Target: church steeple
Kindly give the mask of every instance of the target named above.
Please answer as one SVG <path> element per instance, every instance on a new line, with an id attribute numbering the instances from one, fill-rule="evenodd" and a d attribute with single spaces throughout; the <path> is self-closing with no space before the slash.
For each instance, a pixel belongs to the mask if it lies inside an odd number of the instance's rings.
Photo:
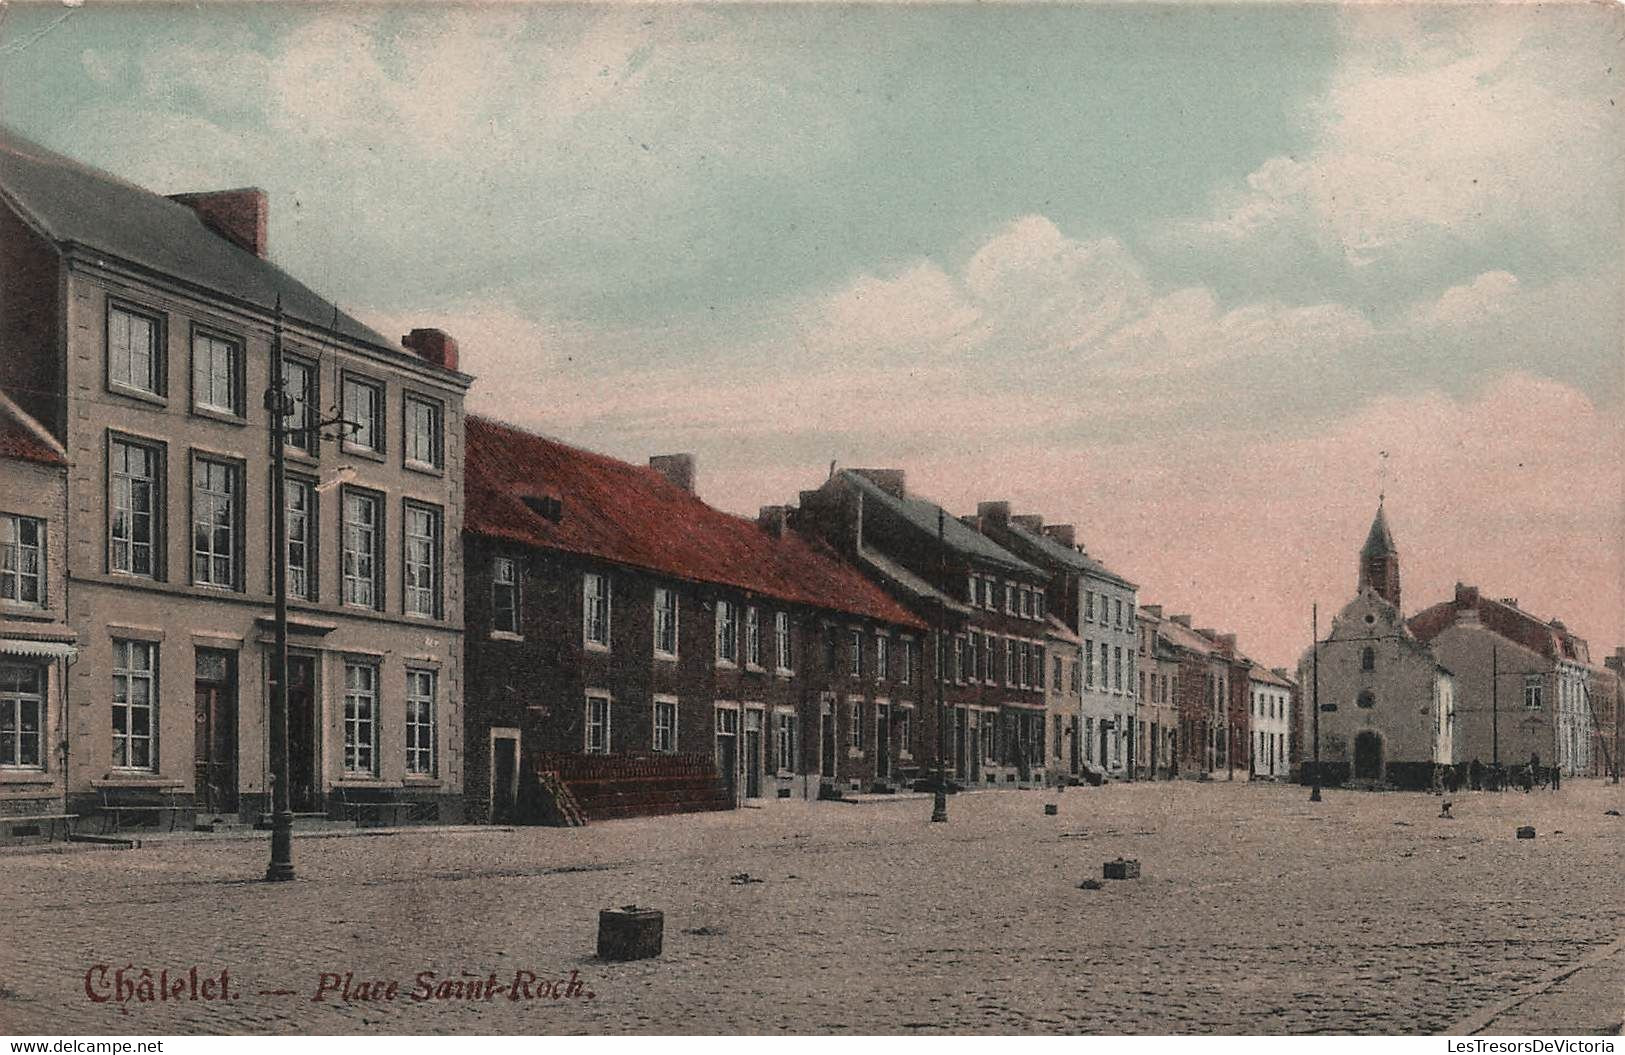
<path id="1" fill-rule="evenodd" d="M 1358 593 L 1370 588 L 1396 607 L 1400 608 L 1400 584 L 1398 556 L 1386 519 L 1383 502 L 1379 499 L 1379 506 L 1359 558 Z"/>

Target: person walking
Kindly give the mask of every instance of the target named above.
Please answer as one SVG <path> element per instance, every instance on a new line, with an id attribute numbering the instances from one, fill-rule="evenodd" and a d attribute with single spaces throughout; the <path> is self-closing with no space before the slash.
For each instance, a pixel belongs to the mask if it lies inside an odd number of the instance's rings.
<path id="1" fill-rule="evenodd" d="M 1469 780 L 1470 786 L 1473 791 L 1478 791 L 1482 789 L 1483 775 L 1483 768 L 1478 758 L 1474 757 L 1471 762 L 1469 768 Z"/>

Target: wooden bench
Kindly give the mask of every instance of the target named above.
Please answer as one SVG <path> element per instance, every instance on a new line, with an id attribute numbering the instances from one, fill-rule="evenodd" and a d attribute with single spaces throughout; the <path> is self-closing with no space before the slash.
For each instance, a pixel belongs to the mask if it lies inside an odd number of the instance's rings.
<path id="1" fill-rule="evenodd" d="M 394 789 L 345 787 L 341 785 L 334 789 L 333 796 L 340 807 L 341 819 L 354 820 L 362 827 L 391 826 L 400 826 L 403 822 L 415 819 L 417 803 L 401 798 Z"/>
<path id="2" fill-rule="evenodd" d="M 99 811 L 103 819 L 103 833 L 121 831 L 125 816 L 136 814 L 152 814 L 155 818 L 155 826 L 165 813 L 169 818 L 169 830 L 173 831 L 179 814 L 188 807 L 181 802 L 178 788 L 103 787 L 99 789 L 101 804 Z"/>
<path id="3" fill-rule="evenodd" d="M 57 822 L 62 822 L 65 839 L 72 836 L 73 823 L 79 815 L 73 813 L 47 813 L 39 814 L 0 817 L 0 829 L 5 829 L 14 834 L 17 827 L 36 826 L 44 822 L 46 827 L 47 841 L 54 841 Z"/>

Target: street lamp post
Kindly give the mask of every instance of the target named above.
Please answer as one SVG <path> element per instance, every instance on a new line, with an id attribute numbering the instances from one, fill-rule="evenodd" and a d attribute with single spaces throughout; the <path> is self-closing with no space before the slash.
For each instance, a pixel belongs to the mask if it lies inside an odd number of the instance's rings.
<path id="1" fill-rule="evenodd" d="M 944 595 L 937 600 L 938 617 L 935 632 L 935 669 L 932 676 L 936 684 L 938 710 L 937 733 L 937 777 L 935 784 L 931 822 L 942 823 L 947 822 L 946 779 L 947 713 L 944 684 L 946 669 L 944 630 L 947 614 Z M 939 580 L 946 589 L 944 538 L 945 534 L 944 511 L 939 508 L 938 527 L 938 544 L 939 570 L 943 573 Z"/>
<path id="2" fill-rule="evenodd" d="M 1322 801 L 1321 786 L 1321 779 L 1319 719 L 1320 707 L 1318 696 L 1319 683 L 1318 676 L 1318 655 L 1319 651 L 1318 630 L 1318 602 L 1312 606 L 1312 645 L 1313 651 L 1312 668 L 1313 672 L 1312 691 L 1313 766 L 1311 802 L 1318 802 Z"/>
<path id="3" fill-rule="evenodd" d="M 272 458 L 274 645 L 271 674 L 272 692 L 269 722 L 272 792 L 272 826 L 270 862 L 265 877 L 267 881 L 288 881 L 295 878 L 291 844 L 292 817 L 289 790 L 290 774 L 287 721 L 288 628 L 287 624 L 286 467 L 285 459 L 286 423 L 293 402 L 284 389 L 282 342 L 282 306 L 278 296 L 272 353 L 270 386 L 265 395 L 265 405 L 270 414 Z"/>

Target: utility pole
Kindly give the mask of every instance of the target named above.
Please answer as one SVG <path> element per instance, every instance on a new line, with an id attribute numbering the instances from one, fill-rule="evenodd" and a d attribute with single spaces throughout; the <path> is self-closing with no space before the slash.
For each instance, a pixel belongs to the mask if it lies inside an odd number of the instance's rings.
<path id="1" fill-rule="evenodd" d="M 946 658 L 945 654 L 944 626 L 947 616 L 945 594 L 940 594 L 937 602 L 938 616 L 935 637 L 935 662 L 934 679 L 936 686 L 938 709 L 937 770 L 931 823 L 947 822 L 946 779 L 947 715 L 944 684 Z M 938 544 L 939 584 L 946 590 L 945 512 L 938 507 Z"/>
<path id="2" fill-rule="evenodd" d="M 1499 681 L 1498 662 L 1498 646 L 1492 644 L 1492 765 L 1499 766 L 1498 735 L 1498 685 Z"/>
<path id="3" fill-rule="evenodd" d="M 1313 672 L 1312 691 L 1313 763 L 1311 802 L 1318 802 L 1322 800 L 1321 789 L 1321 780 L 1319 719 L 1320 707 L 1318 696 L 1318 654 L 1319 650 L 1318 631 L 1318 603 L 1312 605 L 1312 641 L 1313 655 L 1312 668 Z"/>
<path id="4" fill-rule="evenodd" d="M 269 412 L 272 447 L 272 525 L 274 612 L 274 642 L 271 674 L 272 691 L 269 726 L 272 792 L 272 827 L 270 860 L 265 877 L 267 881 L 288 881 L 295 878 L 291 847 L 290 765 L 289 760 L 287 698 L 288 650 L 285 433 L 292 401 L 284 389 L 282 342 L 282 308 L 280 294 L 277 299 L 272 353 L 270 387 L 265 394 L 265 406 Z"/>

